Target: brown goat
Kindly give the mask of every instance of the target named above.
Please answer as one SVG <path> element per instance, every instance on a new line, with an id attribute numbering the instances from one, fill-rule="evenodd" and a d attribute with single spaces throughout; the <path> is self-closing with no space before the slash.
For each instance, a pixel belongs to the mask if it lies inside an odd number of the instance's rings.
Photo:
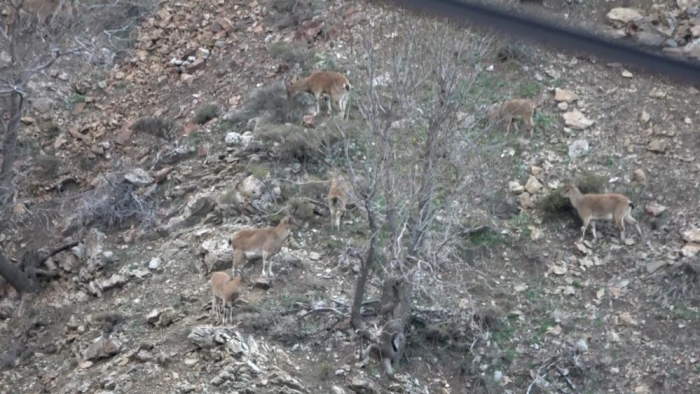
<path id="1" fill-rule="evenodd" d="M 571 203 L 577 211 L 583 223 L 581 241 L 583 241 L 587 227 L 592 221 L 592 231 L 595 239 L 597 239 L 595 220 L 614 220 L 616 226 L 620 231 L 620 236 L 621 240 L 625 241 L 625 223 L 634 224 L 638 233 L 641 237 L 642 233 L 638 223 L 631 215 L 631 210 L 635 207 L 628 198 L 620 194 L 582 194 L 580 190 L 574 185 L 567 185 L 561 190 L 561 195 L 570 199 Z"/>

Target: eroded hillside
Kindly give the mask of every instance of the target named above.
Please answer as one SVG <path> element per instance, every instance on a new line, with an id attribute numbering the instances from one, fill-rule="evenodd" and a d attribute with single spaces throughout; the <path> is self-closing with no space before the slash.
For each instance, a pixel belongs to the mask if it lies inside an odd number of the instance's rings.
<path id="1" fill-rule="evenodd" d="M 0 228 L 0 250 L 19 264 L 27 251 L 41 251 L 42 290 L 21 300 L 7 283 L 0 284 L 0 393 L 122 393 L 173 392 L 308 393 L 633 392 L 638 393 L 695 392 L 699 354 L 695 347 L 700 317 L 696 286 L 700 245 L 697 89 L 638 73 L 633 68 L 588 57 L 563 54 L 364 2 L 271 0 L 246 2 L 161 2 L 130 28 L 107 35 L 120 41 L 113 65 L 66 58 L 35 79 L 20 133 L 19 190 Z M 639 18 L 628 10 L 607 15 L 623 2 L 545 3 L 526 8 L 562 19 L 580 19 L 613 35 L 666 34 L 659 47 L 686 48 L 668 52 L 693 56 L 695 2 L 638 5 Z M 214 270 L 230 270 L 233 253 L 228 239 L 239 228 L 275 225 L 287 210 L 302 222 L 274 260 L 274 279 L 260 279 L 261 261 L 252 259 L 244 268 L 244 286 L 231 324 L 223 326 L 212 314 L 208 278 Z M 356 284 L 372 241 L 377 249 L 360 316 L 370 339 L 382 331 L 382 283 L 397 272 L 411 272 L 412 302 L 406 325 L 406 348 L 393 380 L 386 378 L 378 361 L 359 362 L 360 350 L 369 343 L 349 322 Z M 642 238 L 629 226 L 625 243 L 612 223 L 598 224 L 597 239 L 579 243 L 581 221 L 559 190 L 573 181 L 585 192 L 622 192 L 634 202 L 633 216 L 641 223 Z M 317 113 L 311 94 L 287 100 L 284 82 L 319 69 L 346 73 L 353 86 L 347 119 Z M 513 98 L 531 98 L 537 105 L 532 139 L 520 123 L 509 132 L 485 119 L 489 105 Z M 344 172 L 355 190 L 339 231 L 332 231 L 325 201 L 330 170 Z M 47 258 L 46 253 L 63 244 L 68 248 Z"/>

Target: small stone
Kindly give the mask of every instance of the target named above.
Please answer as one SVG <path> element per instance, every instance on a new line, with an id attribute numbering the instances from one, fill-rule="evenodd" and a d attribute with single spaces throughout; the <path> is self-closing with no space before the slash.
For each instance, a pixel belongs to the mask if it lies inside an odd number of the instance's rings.
<path id="1" fill-rule="evenodd" d="M 319 253 L 315 252 L 311 252 L 309 255 L 310 260 L 315 261 L 316 261 L 320 260 L 321 256 Z"/>
<path id="2" fill-rule="evenodd" d="M 651 152 L 658 153 L 663 153 L 666 151 L 667 145 L 666 140 L 656 139 L 652 141 L 651 141 L 647 147 L 646 149 Z"/>
<path id="3" fill-rule="evenodd" d="M 184 362 L 186 366 L 192 366 L 198 363 L 199 360 L 197 359 L 185 359 Z"/>
<path id="4" fill-rule="evenodd" d="M 557 104 L 558 109 L 564 111 L 568 110 L 569 106 L 566 102 L 562 102 Z"/>
<path id="5" fill-rule="evenodd" d="M 633 319 L 629 312 L 623 312 L 623 313 L 619 315 L 619 322 L 621 325 L 630 326 L 636 326 L 637 324 L 636 320 Z"/>
<path id="6" fill-rule="evenodd" d="M 497 370 L 498 371 L 494 371 L 494 380 L 496 383 L 500 383 L 501 382 L 503 378 L 503 374 L 501 371 Z"/>
<path id="7" fill-rule="evenodd" d="M 666 97 L 667 93 L 663 91 L 656 89 L 651 89 L 653 90 L 649 93 L 649 97 L 657 99 L 662 99 Z"/>
<path id="8" fill-rule="evenodd" d="M 260 277 L 254 282 L 254 287 L 259 289 L 266 290 L 270 289 L 271 288 L 271 284 L 270 280 L 266 277 Z"/>
<path id="9" fill-rule="evenodd" d="M 562 115 L 566 126 L 576 130 L 584 130 L 592 126 L 595 122 L 588 119 L 578 110 L 572 110 L 574 111 L 567 112 Z"/>
<path id="10" fill-rule="evenodd" d="M 618 334 L 613 331 L 612 331 L 608 334 L 608 338 L 611 342 L 615 343 L 619 343 L 620 342 L 620 338 Z"/>
<path id="11" fill-rule="evenodd" d="M 607 15 L 608 20 L 616 22 L 620 22 L 624 24 L 627 24 L 631 22 L 637 22 L 643 19 L 643 17 L 637 10 L 630 8 L 620 7 L 611 9 Z"/>
<path id="12" fill-rule="evenodd" d="M 542 185 L 534 176 L 530 176 L 525 186 L 525 190 L 532 195 L 536 195 L 542 187 Z"/>
<path id="13" fill-rule="evenodd" d="M 648 124 L 651 118 L 649 113 L 643 110 L 640 116 L 640 121 L 644 124 Z"/>
<path id="14" fill-rule="evenodd" d="M 697 256 L 700 252 L 700 244 L 690 243 L 688 243 L 683 246 L 681 250 L 681 254 L 685 257 L 693 257 Z"/>
<path id="15" fill-rule="evenodd" d="M 225 142 L 227 146 L 234 146 L 241 145 L 242 140 L 242 136 L 240 133 L 234 132 L 228 132 L 225 137 Z"/>
<path id="16" fill-rule="evenodd" d="M 692 119 L 688 117 L 685 117 L 684 119 L 684 123 L 688 125 L 692 125 Z"/>
<path id="17" fill-rule="evenodd" d="M 632 179 L 633 181 L 641 184 L 645 184 L 646 182 L 646 176 L 643 170 L 641 169 L 636 169 L 633 173 Z"/>
<path id="18" fill-rule="evenodd" d="M 509 189 L 511 193 L 518 194 L 522 193 L 525 189 L 524 188 L 519 182 L 515 181 L 510 181 L 508 185 L 509 185 Z"/>
<path id="19" fill-rule="evenodd" d="M 567 295 L 575 295 L 575 290 L 573 286 L 566 286 L 565 291 L 564 289 L 564 294 Z"/>
<path id="20" fill-rule="evenodd" d="M 590 149 L 589 144 L 587 140 L 578 140 L 574 141 L 569 145 L 568 150 L 569 157 L 573 158 L 577 158 L 585 156 L 589 153 Z"/>
<path id="21" fill-rule="evenodd" d="M 682 232 L 682 237 L 686 242 L 699 243 L 700 243 L 700 229 L 690 229 L 692 230 L 687 230 Z"/>
<path id="22" fill-rule="evenodd" d="M 208 49 L 204 48 L 199 48 L 199 53 L 202 59 L 206 59 L 209 58 L 210 54 L 210 52 Z"/>
<path id="23" fill-rule="evenodd" d="M 624 78 L 632 78 L 633 76 L 633 75 L 630 71 L 626 70 L 623 70 L 621 74 Z"/>
<path id="24" fill-rule="evenodd" d="M 160 258 L 159 257 L 155 257 L 157 258 L 154 258 L 149 262 L 148 267 L 151 270 L 158 270 L 162 262 Z"/>
<path id="25" fill-rule="evenodd" d="M 573 91 L 565 90 L 557 88 L 556 90 L 555 88 L 555 101 L 560 102 L 566 102 L 564 103 L 570 104 L 578 100 L 579 99 L 578 95 L 574 92 Z"/>
<path id="26" fill-rule="evenodd" d="M 588 352 L 589 347 L 585 338 L 580 338 L 576 343 L 576 349 L 581 352 L 584 353 Z"/>
<path id="27" fill-rule="evenodd" d="M 154 181 L 148 173 L 144 170 L 140 168 L 137 168 L 124 175 L 124 180 L 134 185 L 139 186 L 147 186 L 153 183 Z"/>
<path id="28" fill-rule="evenodd" d="M 121 349 L 121 343 L 114 339 L 108 339 L 101 336 L 97 341 L 93 342 L 89 347 L 82 352 L 83 358 L 86 360 L 94 360 L 111 357 L 119 353 Z"/>
<path id="29" fill-rule="evenodd" d="M 534 208 L 534 205 L 532 201 L 531 202 L 530 194 L 526 192 L 524 192 L 518 196 L 519 201 L 520 205 L 523 209 L 529 209 Z"/>
<path id="30" fill-rule="evenodd" d="M 154 357 L 149 351 L 145 350 L 140 350 L 135 356 L 136 361 L 145 362 L 152 361 Z"/>
<path id="31" fill-rule="evenodd" d="M 645 209 L 647 213 L 652 215 L 656 217 L 660 215 L 667 210 L 667 207 L 654 202 L 651 202 L 646 205 Z"/>
<path id="32" fill-rule="evenodd" d="M 646 269 L 649 274 L 653 273 L 663 267 L 667 265 L 667 261 L 658 260 L 660 261 L 654 261 L 650 262 L 646 265 Z"/>

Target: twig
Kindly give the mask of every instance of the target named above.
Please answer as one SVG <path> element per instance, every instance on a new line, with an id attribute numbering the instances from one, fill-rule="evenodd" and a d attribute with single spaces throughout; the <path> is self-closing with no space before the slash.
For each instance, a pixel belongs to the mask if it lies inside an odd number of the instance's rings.
<path id="1" fill-rule="evenodd" d="M 345 317 L 349 316 L 350 315 L 341 312 L 335 308 L 329 307 L 319 307 L 321 308 L 316 308 L 312 310 L 301 316 L 301 318 L 304 318 L 310 315 L 315 313 L 332 312 L 338 315 Z"/>
<path id="2" fill-rule="evenodd" d="M 565 381 L 570 388 L 575 392 L 578 393 L 578 391 L 576 387 L 570 380 L 557 365 L 555 368 L 560 375 Z"/>

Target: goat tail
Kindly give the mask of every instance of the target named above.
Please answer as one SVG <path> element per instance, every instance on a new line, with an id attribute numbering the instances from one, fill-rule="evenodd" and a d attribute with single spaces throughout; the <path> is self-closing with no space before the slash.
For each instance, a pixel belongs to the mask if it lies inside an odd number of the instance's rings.
<path id="1" fill-rule="evenodd" d="M 330 200 L 331 206 L 336 207 L 339 205 L 340 200 L 338 196 L 332 196 Z"/>

